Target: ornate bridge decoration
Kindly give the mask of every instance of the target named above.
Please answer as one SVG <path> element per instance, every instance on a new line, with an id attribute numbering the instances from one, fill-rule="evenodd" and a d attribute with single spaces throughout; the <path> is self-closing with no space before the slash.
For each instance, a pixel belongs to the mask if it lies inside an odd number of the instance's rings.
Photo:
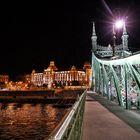
<path id="1" fill-rule="evenodd" d="M 130 109 L 134 107 L 139 109 L 140 107 L 140 54 L 139 52 L 133 53 L 129 51 L 128 46 L 128 37 L 125 26 L 123 28 L 122 40 L 122 44 L 115 46 L 115 56 L 112 56 L 112 49 L 111 45 L 105 47 L 97 45 L 97 38 L 95 30 L 95 26 L 93 22 L 93 26 L 92 43 L 92 85 L 97 93 L 101 94 L 109 99 L 109 100 L 117 102 L 119 105 L 127 109 Z"/>

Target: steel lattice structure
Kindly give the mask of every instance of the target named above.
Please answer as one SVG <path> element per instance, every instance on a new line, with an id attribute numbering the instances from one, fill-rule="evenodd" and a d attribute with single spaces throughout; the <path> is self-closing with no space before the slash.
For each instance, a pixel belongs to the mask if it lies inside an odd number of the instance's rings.
<path id="1" fill-rule="evenodd" d="M 93 22 L 93 26 L 92 43 L 92 85 L 97 93 L 101 94 L 106 97 L 110 100 L 112 101 L 116 101 L 119 105 L 127 109 L 132 109 L 130 108 L 135 107 L 140 108 L 140 56 L 139 52 L 135 53 L 131 53 L 128 48 L 128 37 L 125 26 L 123 29 L 122 40 L 122 44 L 116 46 L 115 49 L 115 56 L 112 57 L 112 49 L 110 44 L 108 47 L 105 47 L 97 45 L 97 38 L 95 30 L 95 26 Z"/>

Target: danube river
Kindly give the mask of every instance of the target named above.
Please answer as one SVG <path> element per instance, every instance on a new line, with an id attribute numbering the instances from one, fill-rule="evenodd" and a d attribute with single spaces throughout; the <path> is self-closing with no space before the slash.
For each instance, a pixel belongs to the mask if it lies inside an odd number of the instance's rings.
<path id="1" fill-rule="evenodd" d="M 36 104 L 30 103 L 22 103 L 24 104 L 18 103 L 0 103 L 0 140 L 43 140 L 43 139 L 48 137 L 49 135 L 54 129 L 60 121 L 65 114 L 67 113 L 68 109 L 69 108 L 54 108 L 51 104 L 37 103 Z"/>

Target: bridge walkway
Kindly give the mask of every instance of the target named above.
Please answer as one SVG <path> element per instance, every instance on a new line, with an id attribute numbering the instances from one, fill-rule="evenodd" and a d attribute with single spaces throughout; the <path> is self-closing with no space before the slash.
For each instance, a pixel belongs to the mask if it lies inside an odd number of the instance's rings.
<path id="1" fill-rule="evenodd" d="M 140 140 L 140 114 L 139 114 L 135 112 L 126 110 L 116 104 L 111 102 L 104 98 L 100 96 L 95 93 L 88 93 L 86 97 L 85 109 L 83 126 L 82 131 L 82 140 L 133 140 Z"/>

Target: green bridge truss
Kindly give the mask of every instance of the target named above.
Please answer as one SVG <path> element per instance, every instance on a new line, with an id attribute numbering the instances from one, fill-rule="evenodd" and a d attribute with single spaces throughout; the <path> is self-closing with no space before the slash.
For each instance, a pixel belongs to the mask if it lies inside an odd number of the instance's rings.
<path id="1" fill-rule="evenodd" d="M 135 53 L 131 53 L 128 49 L 128 37 L 125 26 L 123 28 L 122 40 L 122 44 L 115 46 L 115 56 L 112 57 L 112 49 L 111 45 L 105 47 L 97 45 L 97 38 L 95 30 L 95 26 L 93 22 L 93 26 L 92 43 L 92 85 L 94 88 L 95 92 L 101 94 L 106 97 L 111 101 L 115 101 L 116 102 L 121 106 L 127 109 L 136 108 L 140 109 L 140 54 L 139 52 Z"/>

